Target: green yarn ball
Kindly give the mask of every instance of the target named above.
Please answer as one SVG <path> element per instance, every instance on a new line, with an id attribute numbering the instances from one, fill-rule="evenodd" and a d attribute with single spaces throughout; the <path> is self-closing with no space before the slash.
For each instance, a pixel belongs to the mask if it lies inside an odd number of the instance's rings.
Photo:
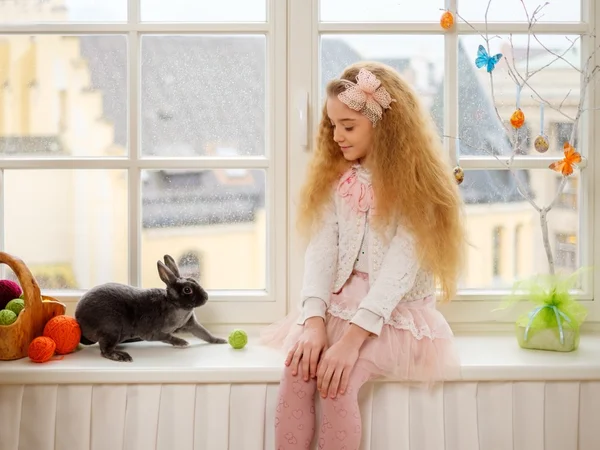
<path id="1" fill-rule="evenodd" d="M 229 335 L 228 341 L 231 346 L 235 349 L 242 349 L 246 345 L 248 341 L 248 337 L 246 332 L 240 329 L 234 329 Z"/>
<path id="2" fill-rule="evenodd" d="M 23 299 L 24 301 L 24 291 L 19 297 L 19 299 Z"/>
<path id="3" fill-rule="evenodd" d="M 4 309 L 0 311 L 0 325 L 10 325 L 15 322 L 17 318 L 17 314 L 10 310 Z"/>
<path id="4" fill-rule="evenodd" d="M 10 310 L 16 314 L 18 316 L 25 306 L 24 304 L 24 300 L 19 298 L 18 299 L 14 299 L 12 300 L 7 304 L 5 309 Z"/>

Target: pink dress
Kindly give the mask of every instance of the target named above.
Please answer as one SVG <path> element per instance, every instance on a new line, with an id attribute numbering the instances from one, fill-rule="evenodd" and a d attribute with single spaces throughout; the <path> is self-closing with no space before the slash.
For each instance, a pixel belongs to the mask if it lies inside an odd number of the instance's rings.
<path id="1" fill-rule="evenodd" d="M 460 375 L 460 364 L 453 340 L 453 334 L 446 320 L 437 309 L 434 295 L 429 295 L 417 300 L 400 301 L 383 327 L 380 335 L 368 338 L 361 348 L 357 366 L 361 366 L 376 376 L 382 376 L 398 380 L 430 383 L 438 381 L 459 379 Z M 331 294 L 330 305 L 326 313 L 326 328 L 330 345 L 340 339 L 369 289 L 369 275 L 362 270 L 366 265 L 361 259 L 361 251 L 355 265 L 355 270 L 339 292 Z M 286 353 L 295 345 L 303 330 L 303 326 L 296 324 L 302 312 L 294 312 L 267 327 L 261 335 L 260 342 L 264 345 L 280 349 Z M 374 201 L 370 183 L 364 182 L 350 170 L 342 177 L 336 192 L 350 202 L 357 211 L 367 211 Z"/>

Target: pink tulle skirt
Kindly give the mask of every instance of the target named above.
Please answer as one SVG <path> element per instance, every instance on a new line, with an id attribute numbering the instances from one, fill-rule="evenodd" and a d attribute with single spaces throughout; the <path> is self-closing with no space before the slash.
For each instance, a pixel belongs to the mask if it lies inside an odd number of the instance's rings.
<path id="1" fill-rule="evenodd" d="M 360 349 L 360 355 L 357 364 L 369 371 L 375 376 L 382 376 L 396 380 L 422 382 L 429 384 L 436 381 L 453 380 L 460 378 L 460 363 L 453 340 L 453 334 L 447 322 L 441 313 L 435 309 L 435 297 L 429 297 L 418 301 L 400 302 L 393 312 L 389 323 L 384 325 L 379 336 L 368 338 Z M 330 307 L 326 317 L 326 328 L 330 345 L 338 341 L 343 335 L 360 302 L 368 292 L 369 287 L 368 274 L 355 271 L 338 294 L 332 294 Z M 295 344 L 303 331 L 303 326 L 297 324 L 300 312 L 291 314 L 267 327 L 261 334 L 260 342 L 264 345 L 280 349 L 286 354 Z"/>

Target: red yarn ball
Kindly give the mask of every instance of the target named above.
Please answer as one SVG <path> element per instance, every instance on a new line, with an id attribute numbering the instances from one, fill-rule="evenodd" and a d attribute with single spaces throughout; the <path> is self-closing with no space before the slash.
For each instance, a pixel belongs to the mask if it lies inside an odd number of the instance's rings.
<path id="1" fill-rule="evenodd" d="M 0 281 L 0 309 L 4 309 L 9 302 L 14 299 L 19 297 L 22 293 L 22 289 L 15 281 L 9 280 L 4 279 Z"/>
<path id="2" fill-rule="evenodd" d="M 43 335 L 52 339 L 56 345 L 56 353 L 62 355 L 73 352 L 79 344 L 81 336 L 81 330 L 79 325 L 75 318 L 64 315 L 59 315 L 49 320 L 46 324 L 44 330 Z"/>
<path id="3" fill-rule="evenodd" d="M 28 350 L 28 355 L 30 359 L 34 362 L 39 363 L 43 363 L 49 361 L 53 357 L 56 347 L 56 343 L 52 339 L 48 337 L 41 336 L 34 339 L 30 344 Z"/>

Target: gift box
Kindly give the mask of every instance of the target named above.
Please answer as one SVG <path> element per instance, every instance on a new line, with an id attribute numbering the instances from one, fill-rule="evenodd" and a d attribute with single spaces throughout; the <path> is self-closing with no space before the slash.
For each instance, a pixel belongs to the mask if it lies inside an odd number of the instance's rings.
<path id="1" fill-rule="evenodd" d="M 556 305 L 547 304 L 538 307 L 534 309 L 527 314 L 519 318 L 516 324 L 516 334 L 518 343 L 521 348 L 564 352 L 568 352 L 578 349 L 580 338 L 580 324 Z"/>
<path id="2" fill-rule="evenodd" d="M 517 282 L 513 287 L 513 292 L 503 308 L 517 301 L 527 301 L 534 304 L 533 308 L 518 318 L 515 325 L 515 331 L 518 343 L 521 348 L 551 351 L 566 352 L 574 351 L 578 348 L 580 340 L 580 328 L 587 315 L 587 309 L 575 299 L 573 293 L 573 288 L 577 285 L 583 268 L 567 276 L 557 274 L 549 275 L 539 275 L 530 279 Z"/>

